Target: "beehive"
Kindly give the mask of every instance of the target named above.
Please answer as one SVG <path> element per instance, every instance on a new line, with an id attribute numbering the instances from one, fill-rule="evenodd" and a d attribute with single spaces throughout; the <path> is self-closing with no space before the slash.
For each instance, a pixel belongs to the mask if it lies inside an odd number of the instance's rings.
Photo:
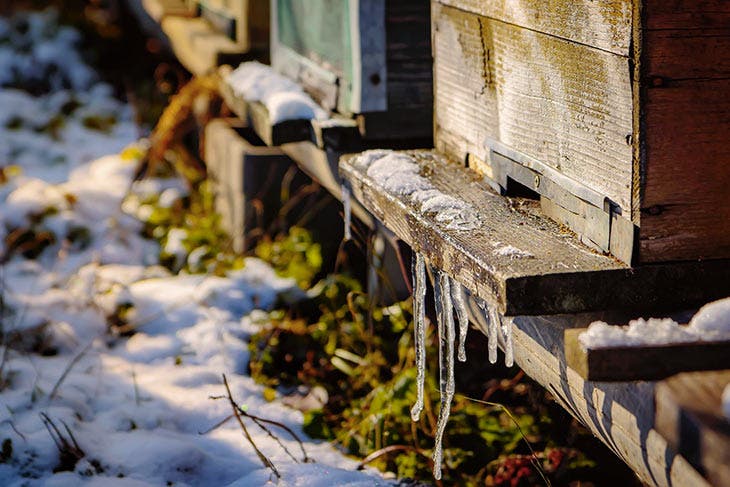
<path id="1" fill-rule="evenodd" d="M 162 28 L 169 39 L 174 52 L 183 65 L 194 74 L 198 75 L 208 73 L 218 66 L 224 64 L 236 65 L 242 61 L 253 59 L 265 60 L 267 56 L 269 25 L 269 2 L 265 0 L 187 0 L 193 9 L 199 16 L 193 18 L 169 15 L 162 19 Z"/>
<path id="2" fill-rule="evenodd" d="M 249 233 L 255 229 L 267 228 L 276 217 L 276 207 L 281 190 L 281 182 L 286 172 L 291 166 L 291 162 L 278 148 L 266 147 L 244 123 L 226 119 L 214 119 L 205 128 L 205 160 L 209 176 L 214 188 L 216 210 L 220 213 L 222 226 L 231 235 L 233 251 L 245 252 L 250 244 L 247 240 Z"/>
<path id="3" fill-rule="evenodd" d="M 630 264 L 730 257 L 730 203 L 725 199 L 730 182 L 730 2 L 719 0 L 535 0 L 515 1 L 441 0 L 432 2 L 433 21 L 436 147 L 489 177 L 505 191 L 515 182 L 538 192 L 547 214 L 582 234 L 584 240 Z"/>
<path id="4" fill-rule="evenodd" d="M 430 43 L 430 15 L 428 2 L 416 0 L 272 0 L 272 64 L 274 68 L 300 83 L 325 108 L 349 116 L 359 117 L 368 138 L 430 137 L 432 132 L 432 63 Z"/>
<path id="5" fill-rule="evenodd" d="M 255 48 L 264 48 L 268 45 L 269 27 L 269 2 L 265 0 L 196 0 L 200 16 L 206 20 L 219 32 L 223 34 L 236 43 L 243 53 Z"/>

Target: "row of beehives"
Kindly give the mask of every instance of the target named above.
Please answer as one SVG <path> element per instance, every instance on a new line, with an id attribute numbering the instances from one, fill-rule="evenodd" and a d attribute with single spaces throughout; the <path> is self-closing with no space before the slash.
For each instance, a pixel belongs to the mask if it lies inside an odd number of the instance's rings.
<path id="1" fill-rule="evenodd" d="M 179 14 L 182 1 L 142 0 L 146 4 L 171 8 L 161 22 L 179 59 L 194 73 L 210 72 L 220 64 L 252 60 L 269 61 L 276 71 L 296 82 L 331 118 L 273 121 L 265 103 L 251 103 L 228 90 L 224 94 L 231 107 L 266 145 L 276 145 L 333 193 L 340 191 L 337 164 L 358 201 L 410 246 L 466 286 L 473 295 L 495 303 L 504 315 L 538 315 L 613 310 L 684 310 L 730 293 L 730 203 L 724 199 L 730 178 L 730 6 L 725 1 L 581 0 L 572 2 L 448 0 L 332 0 L 190 1 Z M 430 215 L 418 214 L 404 195 L 387 194 L 368 173 L 338 155 L 373 147 L 397 148 L 436 147 L 428 156 L 413 159 L 428 170 L 429 189 L 467 201 L 483 227 L 467 233 L 445 229 Z M 683 370 L 727 368 L 726 343 L 598 353 L 578 350 L 568 366 L 585 377 L 606 380 L 656 379 Z M 250 145 L 226 124 L 210 124 L 206 146 L 211 170 L 234 186 L 224 193 L 235 235 L 244 235 L 246 184 L 256 184 L 257 157 L 285 166 L 286 160 Z M 542 216 L 514 210 L 513 202 L 473 188 L 476 173 L 503 195 L 527 195 L 536 200 Z M 575 333 L 547 345 L 553 353 L 576 344 Z M 547 216 L 580 234 L 580 243 L 550 226 Z M 672 422 L 661 432 L 681 452 L 682 438 L 672 438 Z M 243 167 L 226 166 L 231 159 L 245 160 Z"/>
<path id="2" fill-rule="evenodd" d="M 488 177 L 507 194 L 518 188 L 533 190 L 543 198 L 543 211 L 583 236 L 583 241 L 630 264 L 730 257 L 730 206 L 723 197 L 730 180 L 730 144 L 730 58 L 727 2 L 677 2 L 671 6 L 657 0 L 579 1 L 545 7 L 537 0 L 527 2 L 455 0 L 424 1 L 352 0 L 141 0 L 159 18 L 180 60 L 198 74 L 222 63 L 271 57 L 274 68 L 300 83 L 326 110 L 356 119 L 361 133 L 382 145 L 424 144 L 433 135 L 436 149 Z"/>

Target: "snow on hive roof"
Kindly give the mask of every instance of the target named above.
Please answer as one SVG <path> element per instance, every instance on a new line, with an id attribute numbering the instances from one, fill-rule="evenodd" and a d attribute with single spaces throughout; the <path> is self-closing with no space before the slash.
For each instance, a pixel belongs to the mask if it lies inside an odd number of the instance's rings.
<path id="1" fill-rule="evenodd" d="M 231 86 L 235 94 L 250 102 L 261 102 L 266 106 L 272 123 L 278 123 L 288 120 L 302 119 L 313 120 L 323 120 L 328 118 L 327 113 L 302 90 L 301 86 L 277 72 L 270 67 L 257 62 L 245 62 L 229 74 L 225 81 Z"/>

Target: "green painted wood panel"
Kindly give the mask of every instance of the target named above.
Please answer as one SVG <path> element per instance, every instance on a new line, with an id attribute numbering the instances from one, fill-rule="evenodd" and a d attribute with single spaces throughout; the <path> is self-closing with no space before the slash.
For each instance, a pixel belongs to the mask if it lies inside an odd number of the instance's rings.
<path id="1" fill-rule="evenodd" d="M 350 22 L 349 2 L 340 0 L 278 0 L 277 12 L 278 34 L 280 43 L 301 55 L 323 65 L 328 65 L 339 76 L 350 77 L 352 73 Z"/>

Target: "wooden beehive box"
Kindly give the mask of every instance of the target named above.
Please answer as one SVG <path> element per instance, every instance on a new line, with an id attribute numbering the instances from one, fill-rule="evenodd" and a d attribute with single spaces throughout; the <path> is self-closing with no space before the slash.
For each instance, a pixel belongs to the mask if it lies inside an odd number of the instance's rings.
<path id="1" fill-rule="evenodd" d="M 421 0 L 272 0 L 271 55 L 274 68 L 300 83 L 324 108 L 357 118 L 366 139 L 430 138 L 432 133 L 432 63 L 430 37 L 430 11 L 428 2 Z"/>
<path id="2" fill-rule="evenodd" d="M 269 0 L 197 0 L 197 6 L 200 16 L 207 21 L 216 30 L 237 44 L 244 53 L 254 49 L 262 49 L 268 47 L 269 29 Z"/>
<path id="3" fill-rule="evenodd" d="M 281 189 L 281 183 L 292 163 L 278 148 L 268 147 L 253 134 L 253 130 L 241 122 L 227 119 L 215 119 L 206 125 L 204 155 L 207 170 L 214 187 L 216 209 L 220 213 L 222 226 L 231 235 L 233 250 L 240 253 L 245 252 L 249 247 L 249 235 L 251 231 L 268 227 L 276 217 Z"/>
<path id="4" fill-rule="evenodd" d="M 269 17 L 269 0 L 185 0 L 199 16 L 192 18 L 177 16 L 167 16 L 162 19 L 162 28 L 169 39 L 174 52 L 183 65 L 195 75 L 209 73 L 219 65 L 226 64 L 236 65 L 242 61 L 253 59 L 266 60 L 268 55 Z"/>
<path id="5" fill-rule="evenodd" d="M 730 2 L 722 0 L 530 0 L 520 1 L 440 0 L 432 2 L 435 100 L 435 143 L 438 150 L 454 157 L 487 176 L 503 190 L 524 186 L 539 193 L 545 213 L 581 234 L 584 240 L 630 264 L 730 257 L 730 202 L 727 197 L 730 186 Z"/>

